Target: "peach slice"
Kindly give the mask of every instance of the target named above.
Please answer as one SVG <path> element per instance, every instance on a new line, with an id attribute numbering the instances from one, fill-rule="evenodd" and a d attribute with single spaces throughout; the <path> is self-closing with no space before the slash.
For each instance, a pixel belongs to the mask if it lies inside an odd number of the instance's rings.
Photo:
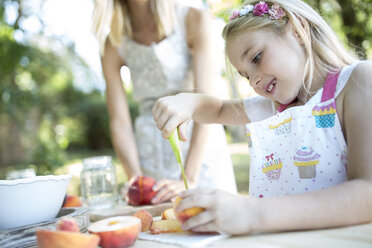
<path id="1" fill-rule="evenodd" d="M 175 215 L 180 222 L 183 223 L 189 219 L 190 218 L 206 210 L 204 209 L 206 208 L 195 207 L 191 207 L 193 208 L 186 209 L 181 212 L 177 212 L 175 209 L 174 211 Z M 174 209 L 177 207 L 182 199 L 178 195 L 175 199 L 173 206 Z"/>
<path id="2" fill-rule="evenodd" d="M 64 201 L 62 208 L 63 207 L 81 207 L 82 205 L 82 204 L 78 196 L 74 195 L 66 195 Z"/>
<path id="3" fill-rule="evenodd" d="M 144 176 L 136 176 L 130 184 L 128 192 L 128 200 L 129 204 L 134 205 L 142 205 L 151 204 L 151 201 L 157 192 L 152 189 L 156 182 L 152 177 Z"/>
<path id="4" fill-rule="evenodd" d="M 56 230 L 57 229 L 58 231 L 62 231 L 79 232 L 80 230 L 80 229 L 75 219 L 66 217 L 61 219 L 57 222 Z"/>
<path id="5" fill-rule="evenodd" d="M 175 220 L 163 220 L 153 221 L 149 229 L 152 234 L 168 233 L 175 232 L 183 232 L 183 230 L 180 222 L 179 221 L 174 219 Z"/>
<path id="6" fill-rule="evenodd" d="M 99 245 L 100 237 L 93 234 L 84 234 L 76 232 L 62 231 L 37 230 L 36 233 L 38 244 L 40 248 L 49 248 L 53 247 L 54 248 L 95 248 Z"/>
<path id="7" fill-rule="evenodd" d="M 149 228 L 153 220 L 151 213 L 146 210 L 138 210 L 133 216 L 137 217 L 137 218 L 141 219 L 141 225 L 142 227 L 141 232 L 147 231 Z"/>
<path id="8" fill-rule="evenodd" d="M 101 239 L 99 245 L 103 248 L 122 248 L 131 246 L 136 240 L 141 230 L 141 221 L 139 218 L 132 216 L 119 216 L 103 219 L 92 224 L 88 228 L 88 232 L 99 235 Z"/>
<path id="9" fill-rule="evenodd" d="M 161 219 L 164 220 L 172 220 L 177 219 L 175 215 L 174 210 L 173 208 L 169 208 L 167 209 L 162 212 Z"/>

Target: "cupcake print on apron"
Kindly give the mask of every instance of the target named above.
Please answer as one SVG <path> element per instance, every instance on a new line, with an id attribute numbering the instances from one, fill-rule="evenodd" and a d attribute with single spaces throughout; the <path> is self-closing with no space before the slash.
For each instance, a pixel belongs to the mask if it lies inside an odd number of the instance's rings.
<path id="1" fill-rule="evenodd" d="M 274 118 L 273 122 L 268 125 L 269 129 L 274 131 L 275 135 L 279 136 L 284 134 L 288 134 L 291 132 L 291 128 L 292 116 L 289 114 L 291 113 L 283 113 L 279 115 L 278 115 Z"/>
<path id="2" fill-rule="evenodd" d="M 294 164 L 297 167 L 300 179 L 301 178 L 315 178 L 316 176 L 316 167 L 319 162 L 320 154 L 316 153 L 311 147 L 302 147 L 302 148 L 298 150 L 295 154 L 293 158 Z"/>
<path id="3" fill-rule="evenodd" d="M 323 105 L 315 105 L 312 111 L 312 115 L 315 116 L 315 123 L 317 128 L 329 128 L 334 126 L 335 124 L 335 118 L 336 110 L 335 103 L 333 100 L 331 103 Z"/>
<path id="4" fill-rule="evenodd" d="M 267 177 L 269 181 L 278 180 L 279 180 L 281 172 L 282 166 L 282 162 L 280 158 L 276 158 L 275 159 L 274 154 L 272 154 L 265 156 L 266 160 L 266 161 L 262 166 L 262 171 Z"/>

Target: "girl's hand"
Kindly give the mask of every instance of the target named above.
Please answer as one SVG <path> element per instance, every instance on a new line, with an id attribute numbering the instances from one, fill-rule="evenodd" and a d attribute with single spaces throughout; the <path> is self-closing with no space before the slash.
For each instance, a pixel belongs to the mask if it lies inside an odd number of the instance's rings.
<path id="1" fill-rule="evenodd" d="M 183 180 L 169 180 L 165 179 L 157 182 L 155 186 L 154 185 L 153 190 L 157 191 L 157 193 L 154 197 L 151 202 L 154 204 L 156 204 L 168 201 L 175 197 L 176 195 L 185 190 L 185 186 Z M 191 186 L 193 185 L 188 185 Z"/>
<path id="2" fill-rule="evenodd" d="M 157 126 L 162 132 L 162 136 L 167 139 L 178 126 L 180 139 L 183 141 L 187 141 L 186 135 L 187 125 L 192 117 L 195 108 L 192 99 L 192 94 L 186 93 L 181 93 L 174 96 L 170 96 L 164 97 L 156 101 L 152 110 L 153 116 Z"/>
<path id="3" fill-rule="evenodd" d="M 197 232 L 220 232 L 232 234 L 246 234 L 252 231 L 252 227 L 259 217 L 255 213 L 254 200 L 244 196 L 231 194 L 221 190 L 211 189 L 195 189 L 193 190 L 189 190 L 184 192 L 179 195 L 182 199 L 176 210 L 179 212 L 192 207 L 201 207 L 206 209 L 205 211 L 191 218 L 184 222 L 182 227 L 186 230 L 191 230 Z"/>

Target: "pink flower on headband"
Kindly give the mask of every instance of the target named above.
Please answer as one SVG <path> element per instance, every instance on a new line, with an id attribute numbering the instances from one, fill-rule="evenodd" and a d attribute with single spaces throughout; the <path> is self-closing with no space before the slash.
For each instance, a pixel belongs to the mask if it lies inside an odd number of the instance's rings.
<path id="1" fill-rule="evenodd" d="M 268 4 L 262 1 L 261 1 L 254 6 L 250 4 L 244 6 L 242 9 L 233 11 L 232 14 L 229 19 L 230 21 L 234 19 L 239 17 L 248 15 L 250 13 L 254 14 L 252 15 L 262 17 L 266 15 L 272 20 L 277 20 L 282 18 L 286 16 L 286 15 L 283 9 L 277 4 L 276 3 L 272 5 L 270 9 L 269 8 Z"/>
<path id="2" fill-rule="evenodd" d="M 255 5 L 253 11 L 253 15 L 258 16 L 262 16 L 267 13 L 268 13 L 269 9 L 268 5 L 267 4 L 267 3 L 260 1 L 259 3 Z"/>
<path id="3" fill-rule="evenodd" d="M 274 4 L 268 12 L 269 13 L 269 17 L 270 19 L 274 19 L 276 20 L 280 19 L 286 15 L 284 11 L 278 4 Z"/>
<path id="4" fill-rule="evenodd" d="M 239 16 L 240 16 L 240 11 L 238 10 L 234 10 L 232 13 L 232 14 L 229 19 L 230 20 L 232 20 Z"/>

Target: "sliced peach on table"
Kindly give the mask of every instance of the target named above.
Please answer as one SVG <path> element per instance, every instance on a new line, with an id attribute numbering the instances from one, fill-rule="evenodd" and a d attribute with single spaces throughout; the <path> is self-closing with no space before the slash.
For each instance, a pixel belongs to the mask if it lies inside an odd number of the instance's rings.
<path id="1" fill-rule="evenodd" d="M 61 231 L 37 230 L 36 232 L 37 240 L 39 248 L 95 248 L 99 245 L 100 238 L 98 235 L 92 234 L 83 234 L 79 232 Z"/>
<path id="2" fill-rule="evenodd" d="M 141 232 L 147 231 L 148 230 L 150 226 L 153 221 L 153 217 L 152 217 L 151 213 L 146 210 L 138 210 L 133 216 L 137 217 L 137 218 L 141 219 L 141 223 L 142 229 L 141 227 Z"/>
<path id="3" fill-rule="evenodd" d="M 162 212 L 161 219 L 164 220 L 172 220 L 177 219 L 175 215 L 174 210 L 173 208 L 169 208 L 167 209 Z"/>
<path id="4" fill-rule="evenodd" d="M 104 219 L 96 222 L 92 224 L 87 228 L 90 233 L 97 234 L 101 239 L 99 245 L 103 248 L 121 248 L 128 247 L 134 244 L 137 239 L 139 234 L 141 230 L 141 221 L 139 218 L 132 216 L 118 216 Z"/>
<path id="5" fill-rule="evenodd" d="M 178 212 L 175 210 L 176 208 L 180 203 L 182 199 L 178 196 L 177 196 L 173 204 L 173 207 L 176 218 L 182 223 L 183 223 L 189 219 L 190 218 L 206 210 L 205 209 L 205 208 L 198 207 L 194 207 L 186 209 L 181 212 Z"/>
<path id="6" fill-rule="evenodd" d="M 163 220 L 153 221 L 149 229 L 150 233 L 155 234 L 166 233 L 177 232 L 181 232 L 185 231 L 182 228 L 181 223 L 177 220 L 173 219 L 174 220 Z"/>
<path id="7" fill-rule="evenodd" d="M 136 176 L 138 177 L 134 178 L 130 184 L 128 192 L 128 203 L 132 205 L 142 205 L 151 204 L 151 200 L 155 196 L 156 192 L 156 191 L 153 190 L 153 186 L 155 185 L 156 181 L 152 177 L 144 176 Z"/>

